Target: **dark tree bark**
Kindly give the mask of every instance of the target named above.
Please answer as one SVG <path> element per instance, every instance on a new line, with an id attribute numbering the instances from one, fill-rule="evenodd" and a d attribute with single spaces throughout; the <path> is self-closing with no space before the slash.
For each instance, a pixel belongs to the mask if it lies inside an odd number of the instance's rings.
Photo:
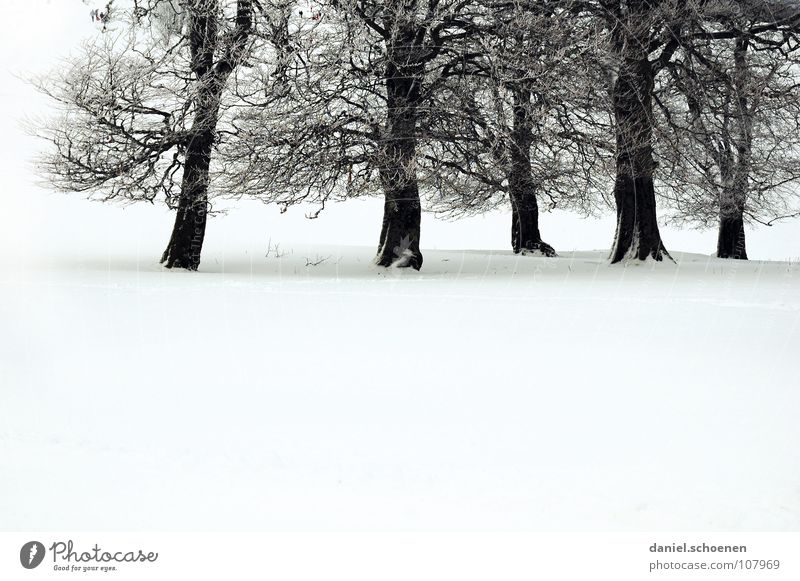
<path id="1" fill-rule="evenodd" d="M 656 216 L 656 205 L 653 176 L 655 165 L 653 157 L 653 117 L 652 104 L 656 69 L 647 56 L 650 42 L 650 2 L 641 1 L 632 4 L 625 29 L 616 43 L 621 60 L 612 95 L 616 127 L 616 177 L 614 191 L 617 213 L 617 228 L 610 259 L 614 263 L 627 259 L 645 260 L 650 257 L 660 261 L 667 253 L 661 239 Z"/>
<path id="2" fill-rule="evenodd" d="M 733 124 L 738 128 L 736 137 L 725 135 L 726 141 L 731 141 L 731 147 L 725 149 L 721 171 L 723 175 L 723 185 L 720 197 L 720 220 L 717 250 L 717 257 L 747 260 L 744 225 L 744 210 L 747 198 L 752 159 L 752 135 L 753 113 L 747 97 L 750 73 L 747 62 L 748 38 L 742 34 L 737 37 L 734 50 L 734 77 L 733 81 L 736 98 L 736 107 L 732 117 Z M 732 149 L 736 151 L 735 162 L 732 155 Z"/>
<path id="3" fill-rule="evenodd" d="M 385 131 L 381 145 L 381 162 L 380 177 L 385 199 L 381 236 L 375 263 L 381 266 L 409 267 L 419 270 L 424 259 L 420 250 L 421 208 L 416 169 L 417 117 L 421 99 L 421 84 L 424 71 L 424 63 L 420 61 L 415 48 L 419 32 L 412 26 L 401 26 L 397 35 L 386 39 L 387 53 L 387 63 L 384 74 L 387 93 L 387 114 Z"/>
<path id="4" fill-rule="evenodd" d="M 208 180 L 212 146 L 214 137 L 213 132 L 206 130 L 201 132 L 188 144 L 184 168 L 181 191 L 175 222 L 170 240 L 160 260 L 166 268 L 183 268 L 189 270 L 198 270 L 206 228 L 208 201 Z"/>
<path id="5" fill-rule="evenodd" d="M 720 218 L 719 233 L 717 247 L 717 257 L 724 258 L 747 260 L 745 237 L 744 222 L 742 212 L 731 215 L 721 214 Z"/>
<path id="6" fill-rule="evenodd" d="M 531 92 L 525 88 L 516 87 L 512 89 L 514 102 L 513 123 L 509 156 L 509 168 L 507 173 L 510 200 L 512 208 L 512 248 L 515 253 L 540 252 L 546 256 L 556 256 L 555 250 L 542 240 L 539 228 L 539 213 L 536 192 L 536 184 L 533 178 L 530 163 L 530 150 L 533 139 L 529 109 Z"/>
<path id="7" fill-rule="evenodd" d="M 220 102 L 228 76 L 238 64 L 252 27 L 252 0 L 239 0 L 237 4 L 236 29 L 215 64 L 215 54 L 218 48 L 218 0 L 195 0 L 189 4 L 190 18 L 188 37 L 192 59 L 191 66 L 198 83 L 193 123 L 186 149 L 181 188 L 175 222 L 170 240 L 162 256 L 161 262 L 168 268 L 198 269 L 205 235 L 208 206 L 209 171 L 220 108 Z"/>
<path id="8" fill-rule="evenodd" d="M 382 175 L 382 180 L 385 198 L 380 244 L 375 261 L 378 266 L 387 266 L 410 267 L 418 270 L 422 267 L 423 258 L 419 246 L 421 223 L 421 205 L 416 184 L 398 188 L 392 177 L 387 178 Z"/>

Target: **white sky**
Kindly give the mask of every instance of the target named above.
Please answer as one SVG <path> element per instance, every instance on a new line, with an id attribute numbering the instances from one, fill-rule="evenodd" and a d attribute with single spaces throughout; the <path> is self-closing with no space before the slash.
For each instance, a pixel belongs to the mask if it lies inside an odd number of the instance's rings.
<path id="1" fill-rule="evenodd" d="M 79 0 L 1 0 L 0 17 L 6 25 L 0 41 L 0 115 L 2 175 L 0 225 L 0 257 L 20 261 L 32 256 L 119 256 L 136 254 L 157 260 L 170 234 L 172 215 L 162 207 L 141 205 L 124 208 L 85 201 L 81 196 L 51 193 L 36 186 L 30 165 L 39 144 L 23 134 L 18 123 L 25 117 L 46 114 L 48 103 L 17 77 L 40 73 L 58 65 L 59 59 L 75 47 L 82 37 L 99 33 L 89 19 L 89 8 Z M 354 202 L 328 207 L 317 220 L 305 220 L 303 208 L 296 208 L 281 216 L 276 208 L 253 202 L 240 202 L 224 216 L 214 218 L 209 225 L 206 255 L 216 252 L 264 254 L 268 239 L 285 245 L 377 245 L 382 204 L 379 199 Z M 509 216 L 503 213 L 453 222 L 439 221 L 429 214 L 423 216 L 422 248 L 508 249 L 509 243 Z M 541 227 L 544 239 L 560 250 L 609 248 L 613 235 L 613 217 L 585 220 L 567 213 L 542 214 Z M 748 231 L 748 251 L 751 258 L 784 260 L 800 258 L 800 221 L 796 220 L 770 228 L 761 227 Z M 716 243 L 715 231 L 677 230 L 661 227 L 667 249 L 712 254 Z"/>

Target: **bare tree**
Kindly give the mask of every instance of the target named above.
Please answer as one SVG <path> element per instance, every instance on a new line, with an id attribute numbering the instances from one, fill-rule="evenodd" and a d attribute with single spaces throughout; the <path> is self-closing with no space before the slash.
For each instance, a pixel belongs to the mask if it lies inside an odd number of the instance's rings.
<path id="1" fill-rule="evenodd" d="M 220 33 L 220 26 L 224 20 L 217 0 L 194 0 L 188 7 L 187 37 L 191 56 L 191 69 L 197 82 L 194 106 L 194 116 L 185 154 L 182 183 L 173 233 L 161 260 L 167 267 L 179 267 L 196 270 L 199 264 L 207 219 L 208 201 L 209 170 L 222 99 L 228 77 L 241 62 L 253 24 L 253 0 L 237 0 L 234 27 Z"/>
<path id="2" fill-rule="evenodd" d="M 655 163 L 653 153 L 653 94 L 656 78 L 679 45 L 680 27 L 682 23 L 683 2 L 677 4 L 669 0 L 621 0 L 599 2 L 609 31 L 609 57 L 612 80 L 611 98 L 616 130 L 616 177 L 614 192 L 617 214 L 617 227 L 610 258 L 612 263 L 628 259 L 644 260 L 650 257 L 661 261 L 666 251 L 662 242 L 657 222 L 654 182 Z"/>
<path id="3" fill-rule="evenodd" d="M 658 152 L 672 171 L 662 177 L 667 186 L 662 194 L 676 211 L 676 220 L 703 225 L 718 224 L 717 257 L 746 260 L 745 221 L 770 224 L 782 218 L 798 215 L 796 189 L 800 175 L 800 94 L 797 89 L 798 45 L 769 26 L 764 28 L 764 16 L 733 4 L 707 16 L 715 19 L 694 27 L 669 67 L 670 75 L 658 95 L 664 133 Z"/>
<path id="4" fill-rule="evenodd" d="M 553 248 L 542 240 L 539 228 L 539 197 L 545 198 L 549 207 L 572 207 L 587 211 L 607 177 L 606 161 L 613 149 L 608 142 L 609 123 L 603 91 L 591 63 L 595 53 L 587 41 L 593 37 L 592 21 L 581 16 L 576 2 L 569 0 L 532 1 L 518 0 L 511 2 L 486 2 L 487 16 L 478 33 L 470 38 L 469 53 L 479 55 L 470 65 L 455 69 L 442 87 L 422 121 L 430 125 L 425 157 L 431 201 L 438 211 L 452 215 L 481 212 L 510 202 L 512 213 L 511 241 L 514 252 L 555 255 Z"/>
<path id="5" fill-rule="evenodd" d="M 120 28 L 84 45 L 81 53 L 70 61 L 65 71 L 38 82 L 39 88 L 62 104 L 62 120 L 34 130 L 54 145 L 40 165 L 55 187 L 62 190 L 92 192 L 104 200 L 153 201 L 162 195 L 177 211 L 174 229 L 161 261 L 169 268 L 197 269 L 205 233 L 211 178 L 211 165 L 228 77 L 243 61 L 253 24 L 253 0 L 238 0 L 231 11 L 216 0 L 134 0 L 125 10 L 116 6 L 113 15 Z"/>
<path id="6" fill-rule="evenodd" d="M 458 0 L 332 0 L 320 3 L 319 14 L 310 21 L 295 17 L 285 50 L 278 50 L 282 81 L 278 83 L 282 91 L 267 91 L 265 99 L 251 99 L 252 109 L 242 112 L 236 123 L 236 149 L 228 162 L 239 167 L 241 193 L 288 206 L 306 200 L 324 205 L 329 199 L 374 194 L 379 187 L 384 197 L 384 212 L 376 260 L 377 265 L 421 268 L 423 258 L 420 249 L 421 211 L 419 165 L 420 116 L 438 77 L 453 67 L 452 61 L 469 57 L 457 49 L 472 23 L 473 2 Z"/>

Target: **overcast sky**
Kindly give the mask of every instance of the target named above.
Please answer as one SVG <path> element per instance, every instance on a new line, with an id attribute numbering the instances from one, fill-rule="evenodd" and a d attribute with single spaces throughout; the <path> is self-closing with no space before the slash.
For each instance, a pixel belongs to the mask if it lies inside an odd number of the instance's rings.
<path id="1" fill-rule="evenodd" d="M 0 16 L 6 25 L 0 40 L 0 78 L 2 184 L 0 191 L 4 203 L 0 212 L 0 257 L 22 262 L 30 257 L 72 255 L 84 257 L 139 255 L 157 261 L 170 233 L 172 215 L 162 207 L 146 205 L 125 207 L 85 201 L 81 195 L 56 194 L 38 187 L 30 163 L 41 144 L 24 135 L 19 125 L 21 118 L 47 114 L 49 104 L 16 76 L 39 74 L 59 65 L 59 60 L 73 50 L 83 37 L 99 33 L 88 17 L 90 8 L 80 0 L 2 0 Z M 224 216 L 215 217 L 209 225 L 206 253 L 263 253 L 270 238 L 283 244 L 377 245 L 380 224 L 381 202 L 377 199 L 330 206 L 317 220 L 305 220 L 303 208 L 292 209 L 283 216 L 276 209 L 256 202 L 239 203 Z M 510 234 L 509 215 L 497 212 L 487 216 L 447 223 L 427 214 L 423 218 L 422 244 L 423 248 L 508 249 Z M 609 248 L 613 237 L 613 217 L 585 220 L 569 214 L 553 213 L 541 217 L 543 238 L 561 251 Z M 748 231 L 748 254 L 755 259 L 800 259 L 800 219 L 770 228 L 761 227 Z M 716 232 L 661 228 L 668 249 L 709 254 L 715 250 Z"/>

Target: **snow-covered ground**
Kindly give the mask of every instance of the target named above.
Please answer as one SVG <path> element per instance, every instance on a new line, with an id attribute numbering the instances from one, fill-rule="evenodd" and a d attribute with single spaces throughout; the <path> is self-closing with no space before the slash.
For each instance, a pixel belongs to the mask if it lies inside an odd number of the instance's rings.
<path id="1" fill-rule="evenodd" d="M 503 252 L 427 251 L 423 272 L 383 271 L 369 265 L 373 249 L 288 246 L 251 260 L 207 255 L 202 273 L 163 272 L 151 258 L 67 259 L 7 270 L 0 280 L 0 370 L 0 516 L 6 529 L 535 530 L 796 530 L 800 524 L 798 325 L 800 318 L 800 264 L 783 262 L 731 263 L 696 255 L 677 255 L 680 265 L 607 266 L 601 252 L 579 252 L 552 259 L 514 256 Z"/>

